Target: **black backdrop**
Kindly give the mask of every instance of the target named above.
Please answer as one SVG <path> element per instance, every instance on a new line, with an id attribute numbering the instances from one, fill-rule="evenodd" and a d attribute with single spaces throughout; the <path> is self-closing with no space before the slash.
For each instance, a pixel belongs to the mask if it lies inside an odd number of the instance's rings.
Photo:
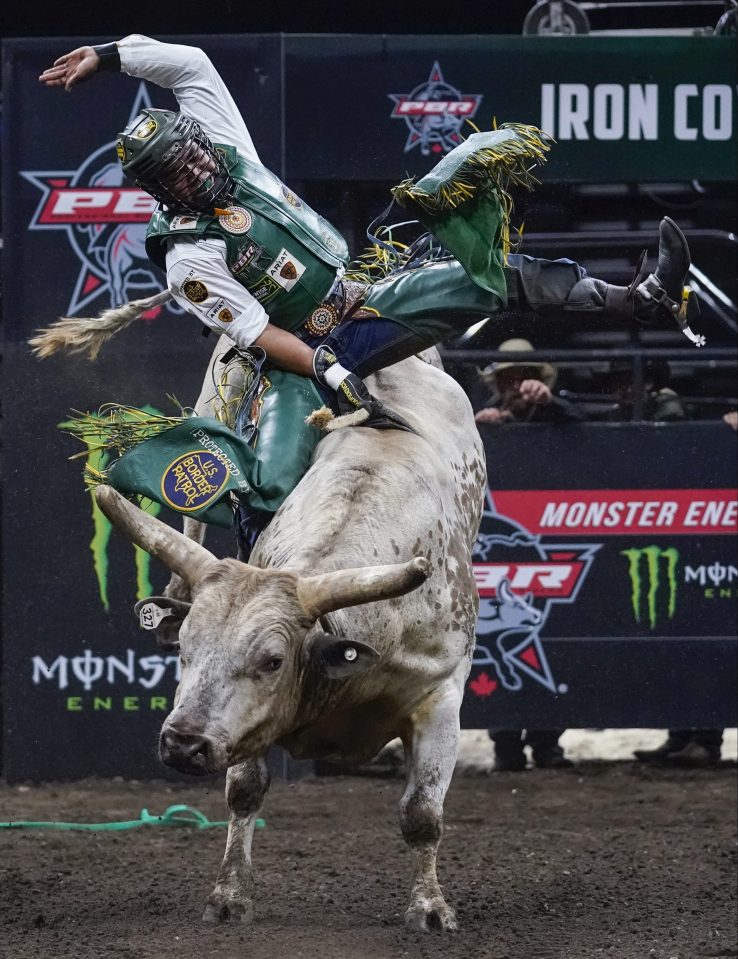
<path id="1" fill-rule="evenodd" d="M 166 107 L 169 99 L 129 78 L 101 77 L 69 96 L 41 89 L 35 77 L 60 51 L 59 40 L 4 42 L 3 61 L 5 104 L 3 140 L 4 272 L 4 509 L 3 770 L 9 778 L 62 778 L 90 774 L 161 775 L 155 754 L 156 731 L 171 702 L 177 664 L 160 657 L 133 623 L 130 608 L 137 597 L 162 588 L 167 576 L 111 533 L 80 486 L 80 464 L 66 461 L 76 447 L 56 427 L 70 408 L 94 409 L 109 400 L 169 410 L 164 394 L 173 391 L 184 404 L 195 400 L 210 347 L 188 319 L 163 309 L 118 336 L 95 365 L 74 357 L 35 362 L 24 343 L 33 330 L 60 313 L 87 315 L 161 287 L 164 278 L 144 259 L 142 243 L 146 214 L 119 179 L 111 145 L 115 134 L 146 99 Z M 592 528 L 542 536 L 499 495 L 499 490 L 529 490 L 543 473 L 548 488 L 689 490 L 734 487 L 735 435 L 719 425 L 615 432 L 587 428 L 576 434 L 505 434 L 505 450 L 489 435 L 490 484 L 498 497 L 488 512 L 502 558 L 486 557 L 519 577 L 511 587 L 533 607 L 522 616 L 539 620 L 504 635 L 487 621 L 486 660 L 475 665 L 463 720 L 468 725 L 603 725 L 733 724 L 735 683 L 735 539 L 698 528 L 692 536 L 648 528 L 648 535 L 615 537 Z M 289 171 L 285 142 L 304 176 L 312 142 L 286 129 L 281 36 L 210 38 L 206 45 L 248 119 L 263 160 L 277 172 Z M 403 153 L 408 130 L 391 116 L 391 96 L 427 80 L 430 56 L 441 58 L 445 47 L 439 44 L 420 43 L 417 65 L 402 57 L 403 76 L 377 90 L 375 124 L 384 123 L 386 155 L 396 155 L 396 180 L 409 164 L 429 165 L 419 152 Z M 295 74 L 320 123 L 311 129 L 320 150 L 339 133 L 331 117 L 320 113 L 320 96 L 333 80 L 316 72 L 308 85 L 304 57 Z M 464 95 L 481 92 L 461 75 L 463 62 L 457 59 L 458 71 L 445 77 Z M 528 530 L 513 556 L 508 540 L 512 521 Z M 640 582 L 634 585 L 626 550 L 650 550 L 638 558 Z M 495 621 L 496 593 L 487 585 L 486 620 Z M 342 124 L 362 137 L 361 117 L 342 117 Z M 366 167 L 349 163 L 338 176 L 362 175 Z M 368 92 L 363 72 L 343 74 Z M 641 623 L 635 619 L 634 593 L 640 593 Z M 651 592 L 657 616 L 653 627 L 648 606 Z M 354 157 L 350 141 L 337 155 Z"/>

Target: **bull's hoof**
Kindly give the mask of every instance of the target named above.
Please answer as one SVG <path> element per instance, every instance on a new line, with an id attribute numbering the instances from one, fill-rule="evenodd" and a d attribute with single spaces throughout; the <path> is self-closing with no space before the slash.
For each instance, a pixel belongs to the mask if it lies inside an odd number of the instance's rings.
<path id="1" fill-rule="evenodd" d="M 214 924 L 229 922 L 252 923 L 254 915 L 254 907 L 251 899 L 237 899 L 219 892 L 213 892 L 209 898 L 203 916 L 203 922 Z"/>
<path id="2" fill-rule="evenodd" d="M 405 925 L 410 930 L 418 932 L 440 931 L 456 932 L 458 928 L 454 910 L 449 907 L 442 898 L 441 899 L 425 900 L 410 905 L 405 914 Z"/>

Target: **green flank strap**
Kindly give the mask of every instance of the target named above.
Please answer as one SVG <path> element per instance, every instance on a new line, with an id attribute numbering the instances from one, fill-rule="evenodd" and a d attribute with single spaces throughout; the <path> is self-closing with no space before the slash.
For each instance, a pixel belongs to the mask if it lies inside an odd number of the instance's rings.
<path id="1" fill-rule="evenodd" d="M 161 816 L 151 815 L 146 807 L 142 809 L 138 820 L 98 823 L 77 823 L 46 821 L 19 821 L 0 822 L 0 828 L 15 829 L 41 829 L 75 831 L 119 831 L 131 829 L 146 825 L 157 826 L 189 826 L 201 829 L 228 826 L 228 821 L 211 821 L 200 811 L 194 807 L 180 804 L 169 806 Z M 264 828 L 266 824 L 260 817 L 256 822 L 256 828 Z"/>

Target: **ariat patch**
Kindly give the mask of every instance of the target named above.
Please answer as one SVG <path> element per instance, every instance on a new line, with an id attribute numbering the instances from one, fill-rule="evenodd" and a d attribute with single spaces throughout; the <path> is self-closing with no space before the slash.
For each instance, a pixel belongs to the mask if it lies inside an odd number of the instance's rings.
<path id="1" fill-rule="evenodd" d="M 215 319 L 218 314 L 227 304 L 225 298 L 219 297 L 216 301 L 214 305 L 207 311 L 206 316 L 207 319 L 211 320 Z"/>
<path id="2" fill-rule="evenodd" d="M 219 321 L 225 324 L 229 323 L 233 321 L 233 315 L 231 311 L 227 308 L 223 308 L 217 315 Z"/>
<path id="3" fill-rule="evenodd" d="M 262 276 L 259 282 L 253 284 L 247 287 L 252 296 L 261 304 L 267 302 L 280 292 L 281 286 L 269 276 Z"/>
<path id="4" fill-rule="evenodd" d="M 277 284 L 287 291 L 290 291 L 305 271 L 305 266 L 286 249 L 283 248 L 277 258 L 267 267 L 266 272 Z"/>
<path id="5" fill-rule="evenodd" d="M 236 206 L 227 207 L 227 213 L 217 217 L 220 226 L 228 232 L 232 234 L 238 235 L 246 233 L 252 227 L 253 221 L 253 217 L 250 211 L 244 207 Z"/>
<path id="6" fill-rule="evenodd" d="M 192 302 L 197 303 L 201 303 L 208 298 L 209 294 L 208 288 L 201 280 L 194 279 L 187 279 L 183 284 L 182 291 L 187 298 Z"/>
<path id="7" fill-rule="evenodd" d="M 203 449 L 196 449 L 180 455 L 165 469 L 161 481 L 161 492 L 166 503 L 179 512 L 192 512 L 203 508 L 214 501 L 221 493 L 226 486 L 231 474 L 227 466 L 208 451 Z"/>

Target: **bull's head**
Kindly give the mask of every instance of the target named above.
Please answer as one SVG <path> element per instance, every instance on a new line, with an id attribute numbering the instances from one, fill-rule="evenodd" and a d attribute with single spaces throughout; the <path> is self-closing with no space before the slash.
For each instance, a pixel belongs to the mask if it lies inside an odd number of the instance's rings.
<path id="1" fill-rule="evenodd" d="M 162 762 L 194 775 L 214 772 L 259 754 L 294 727 L 300 709 L 317 688 L 325 693 L 326 684 L 306 683 L 311 674 L 335 680 L 351 677 L 373 666 L 380 655 L 368 644 L 322 632 L 318 625 L 321 616 L 342 608 L 401 595 L 419 586 L 428 575 L 428 562 L 420 556 L 404 564 L 353 569 L 308 576 L 285 570 L 264 570 L 231 559 L 219 560 L 202 546 L 128 502 L 110 487 L 100 486 L 95 493 L 98 506 L 121 532 L 180 576 L 191 588 L 192 604 L 176 603 L 175 620 L 179 625 L 178 643 L 182 674 L 173 709 L 162 727 L 159 749 Z"/>

